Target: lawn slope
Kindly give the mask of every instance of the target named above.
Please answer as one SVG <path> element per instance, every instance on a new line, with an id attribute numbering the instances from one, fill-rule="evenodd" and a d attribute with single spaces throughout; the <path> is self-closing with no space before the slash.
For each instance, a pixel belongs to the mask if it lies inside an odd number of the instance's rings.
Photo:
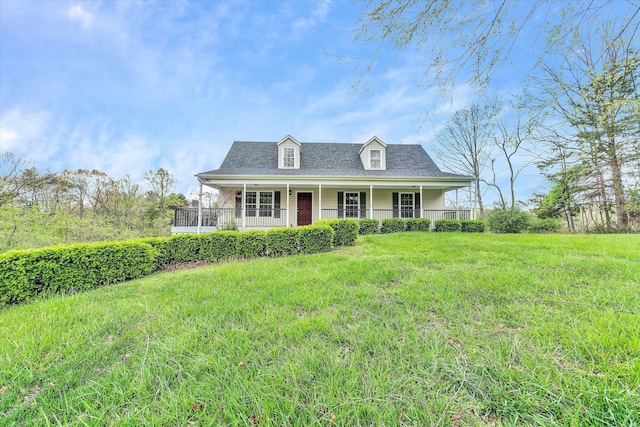
<path id="1" fill-rule="evenodd" d="M 252 426 L 457 425 L 640 425 L 640 240 L 639 236 L 481 235 L 454 233 L 405 233 L 361 237 L 355 247 L 343 248 L 327 254 L 235 262 L 161 274 L 80 294 L 0 310 L 0 425 L 243 425 Z"/>

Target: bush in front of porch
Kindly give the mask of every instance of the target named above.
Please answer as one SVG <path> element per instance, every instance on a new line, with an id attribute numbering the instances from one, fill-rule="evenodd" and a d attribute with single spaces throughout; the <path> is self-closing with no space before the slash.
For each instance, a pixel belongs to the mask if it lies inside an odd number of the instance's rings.
<path id="1" fill-rule="evenodd" d="M 314 224 L 319 225 L 329 225 L 334 231 L 334 246 L 353 246 L 358 236 L 359 226 L 358 221 L 354 219 L 327 219 L 318 221 Z"/>
<path id="2" fill-rule="evenodd" d="M 462 231 L 462 226 L 460 221 L 455 219 L 444 219 L 440 220 L 435 220 L 435 232 L 451 232 Z"/>
<path id="3" fill-rule="evenodd" d="M 431 222 L 429 218 L 410 218 L 406 220 L 406 224 L 405 231 L 424 231 L 428 232 L 430 229 Z"/>
<path id="4" fill-rule="evenodd" d="M 387 218 L 382 221 L 382 227 L 381 232 L 385 234 L 392 233 L 403 232 L 406 228 L 406 224 L 404 219 L 398 218 Z"/>
<path id="5" fill-rule="evenodd" d="M 378 219 L 368 218 L 358 220 L 359 230 L 359 235 L 366 235 L 375 234 L 379 233 L 380 229 L 380 225 Z"/>

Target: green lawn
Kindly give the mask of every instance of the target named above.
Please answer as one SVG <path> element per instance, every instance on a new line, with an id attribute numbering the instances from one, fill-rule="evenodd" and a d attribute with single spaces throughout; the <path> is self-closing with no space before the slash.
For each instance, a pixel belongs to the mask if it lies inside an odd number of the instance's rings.
<path id="1" fill-rule="evenodd" d="M 343 248 L 327 254 L 227 263 L 157 275 L 85 293 L 0 310 L 0 425 L 146 425 L 349 426 L 440 425 L 444 426 L 503 425 L 640 425 L 640 235 L 479 235 L 455 233 L 407 233 L 361 237 L 355 247 Z"/>

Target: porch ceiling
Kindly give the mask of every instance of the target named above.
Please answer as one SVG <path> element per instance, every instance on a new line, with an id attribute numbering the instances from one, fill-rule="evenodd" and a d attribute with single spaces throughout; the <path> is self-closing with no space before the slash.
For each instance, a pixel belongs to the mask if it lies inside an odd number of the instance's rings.
<path id="1" fill-rule="evenodd" d="M 447 191 L 467 187 L 473 183 L 473 177 L 443 178 L 398 177 L 379 179 L 362 179 L 362 177 L 339 177 L 335 178 L 327 177 L 282 178 L 276 177 L 252 176 L 207 177 L 200 175 L 198 179 L 203 185 L 217 189 L 232 187 L 241 187 L 245 185 L 249 188 L 284 187 L 288 185 L 292 188 L 318 188 L 321 184 L 322 188 L 342 188 L 346 187 L 368 189 L 371 185 L 375 188 L 413 188 L 438 189 Z"/>

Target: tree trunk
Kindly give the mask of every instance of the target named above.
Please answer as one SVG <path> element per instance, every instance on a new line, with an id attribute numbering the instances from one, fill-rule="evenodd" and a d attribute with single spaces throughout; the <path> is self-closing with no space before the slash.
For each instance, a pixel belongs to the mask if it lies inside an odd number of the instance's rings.
<path id="1" fill-rule="evenodd" d="M 622 169 L 616 150 L 614 137 L 610 137 L 608 143 L 608 162 L 611 169 L 611 175 L 615 201 L 616 217 L 616 228 L 619 230 L 623 230 L 627 228 L 628 224 L 628 214 L 626 208 L 626 200 L 624 192 L 624 187 L 622 179 Z"/>

